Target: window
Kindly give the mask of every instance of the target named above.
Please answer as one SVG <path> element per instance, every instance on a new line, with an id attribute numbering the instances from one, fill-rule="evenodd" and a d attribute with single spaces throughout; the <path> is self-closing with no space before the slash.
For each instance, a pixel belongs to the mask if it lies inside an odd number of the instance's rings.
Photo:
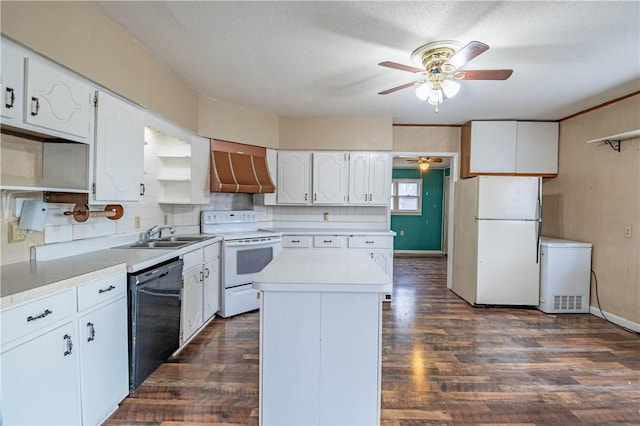
<path id="1" fill-rule="evenodd" d="M 398 214 L 413 215 L 422 215 L 421 210 L 422 202 L 421 195 L 422 179 L 393 179 L 392 181 L 390 207 L 391 209 L 391 214 L 400 215 Z"/>

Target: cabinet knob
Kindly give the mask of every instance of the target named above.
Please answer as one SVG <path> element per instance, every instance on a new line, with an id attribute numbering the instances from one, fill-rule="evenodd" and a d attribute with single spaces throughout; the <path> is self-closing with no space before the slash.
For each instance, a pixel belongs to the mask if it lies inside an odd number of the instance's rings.
<path id="1" fill-rule="evenodd" d="M 15 99 L 14 89 L 9 87 L 6 88 L 5 97 L 5 107 L 9 109 L 14 107 Z"/>
<path id="2" fill-rule="evenodd" d="M 89 322 L 88 321 L 87 326 L 89 330 L 89 337 L 87 338 L 87 342 L 90 342 L 95 340 L 95 328 L 93 323 Z"/>
<path id="3" fill-rule="evenodd" d="M 71 336 L 67 334 L 66 333 L 63 337 L 63 338 L 66 342 L 66 345 L 67 349 L 64 353 L 64 356 L 67 356 L 72 354 L 73 343 L 72 340 Z"/>
<path id="4" fill-rule="evenodd" d="M 31 115 L 33 116 L 37 116 L 39 112 L 39 99 L 35 97 L 32 97 L 31 100 Z"/>

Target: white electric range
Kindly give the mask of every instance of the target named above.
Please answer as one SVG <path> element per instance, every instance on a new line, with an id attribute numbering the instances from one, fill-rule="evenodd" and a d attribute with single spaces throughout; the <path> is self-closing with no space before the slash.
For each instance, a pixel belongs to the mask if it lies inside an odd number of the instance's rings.
<path id="1" fill-rule="evenodd" d="M 206 234 L 212 234 L 222 238 L 221 263 L 221 279 L 220 298 L 221 304 L 219 313 L 223 318 L 254 310 L 259 308 L 258 291 L 252 288 L 252 282 L 255 276 L 281 251 L 282 239 L 281 233 L 258 230 L 257 216 L 254 211 L 241 210 L 243 211 L 201 211 L 201 233 Z"/>

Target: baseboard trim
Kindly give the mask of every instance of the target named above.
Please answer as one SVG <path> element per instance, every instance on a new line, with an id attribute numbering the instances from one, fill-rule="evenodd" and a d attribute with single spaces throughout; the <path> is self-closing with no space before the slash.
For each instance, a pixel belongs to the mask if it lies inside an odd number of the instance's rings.
<path id="1" fill-rule="evenodd" d="M 439 256 L 443 256 L 444 252 L 440 250 L 394 250 L 393 252 L 394 256 L 399 257 L 418 257 Z"/>
<path id="2" fill-rule="evenodd" d="M 640 324 L 639 324 L 605 311 L 603 311 L 606 318 L 613 323 L 633 331 L 640 334 Z M 604 319 L 602 314 L 598 308 L 590 305 L 590 313 L 594 315 Z"/>

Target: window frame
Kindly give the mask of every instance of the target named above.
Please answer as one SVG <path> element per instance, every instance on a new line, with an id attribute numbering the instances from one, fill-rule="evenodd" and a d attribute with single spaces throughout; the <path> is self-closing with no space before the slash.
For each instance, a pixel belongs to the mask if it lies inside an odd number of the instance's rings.
<path id="1" fill-rule="evenodd" d="M 405 215 L 422 216 L 422 187 L 423 181 L 419 178 L 393 178 L 389 204 L 391 215 Z M 400 183 L 415 183 L 418 185 L 417 196 L 400 196 L 398 193 L 398 187 Z M 417 209 L 405 210 L 399 210 L 399 202 L 401 198 L 417 198 Z"/>

